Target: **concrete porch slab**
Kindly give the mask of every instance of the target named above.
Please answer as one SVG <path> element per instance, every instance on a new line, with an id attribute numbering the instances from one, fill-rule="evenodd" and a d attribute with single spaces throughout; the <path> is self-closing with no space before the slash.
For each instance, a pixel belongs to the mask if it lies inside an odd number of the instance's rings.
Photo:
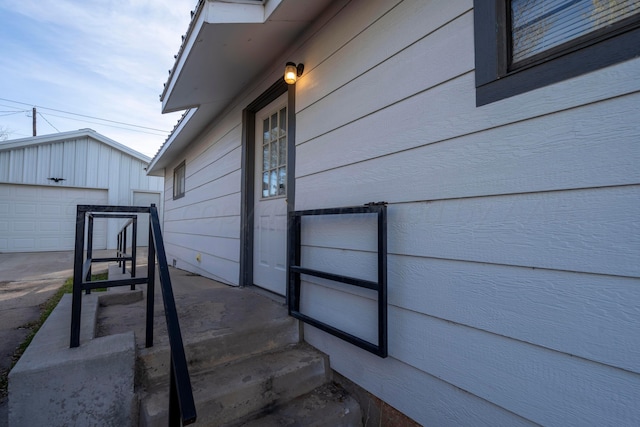
<path id="1" fill-rule="evenodd" d="M 56 426 L 81 425 L 128 426 L 136 407 L 134 389 L 135 355 L 135 340 L 132 332 L 94 339 L 98 301 L 98 295 L 83 295 L 82 307 L 81 344 L 79 348 L 69 348 L 71 302 L 71 295 L 65 295 L 46 321 L 9 375 L 9 426 L 40 425 Z"/>

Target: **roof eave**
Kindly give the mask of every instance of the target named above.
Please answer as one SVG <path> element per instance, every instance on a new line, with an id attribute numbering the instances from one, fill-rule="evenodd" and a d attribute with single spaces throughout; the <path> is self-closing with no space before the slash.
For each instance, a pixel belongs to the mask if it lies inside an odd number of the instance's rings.
<path id="1" fill-rule="evenodd" d="M 151 158 L 118 142 L 107 137 L 91 129 L 81 129 L 78 130 L 18 139 L 4 142 L 0 144 L 0 150 L 6 150 L 20 148 L 34 145 L 38 145 L 76 139 L 85 137 L 89 137 L 127 154 L 146 163 L 150 162 Z"/>

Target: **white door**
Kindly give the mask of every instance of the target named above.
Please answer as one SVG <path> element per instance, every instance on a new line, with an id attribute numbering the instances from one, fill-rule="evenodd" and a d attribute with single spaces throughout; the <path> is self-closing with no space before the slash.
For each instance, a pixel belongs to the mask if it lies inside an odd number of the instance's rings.
<path id="1" fill-rule="evenodd" d="M 287 115 L 286 94 L 256 114 L 255 161 L 254 241 L 254 255 L 253 270 L 254 284 L 281 295 L 286 295 L 286 243 L 287 221 Z"/>
<path id="2" fill-rule="evenodd" d="M 85 189 L 62 187 L 9 184 L 0 184 L 0 252 L 28 252 L 73 250 L 75 246 L 75 234 L 76 210 L 77 204 L 94 205 L 106 205 L 108 198 L 108 190 Z M 106 249 L 106 239 L 107 219 L 95 219 L 94 226 L 93 249 Z"/>
<path id="3" fill-rule="evenodd" d="M 147 207 L 152 204 L 156 205 L 160 219 L 160 224 L 162 224 L 162 210 L 160 204 L 160 193 L 137 191 L 133 191 L 133 206 L 142 206 Z M 138 214 L 137 229 L 137 246 L 141 246 L 145 247 L 148 246 L 149 224 L 149 214 Z"/>

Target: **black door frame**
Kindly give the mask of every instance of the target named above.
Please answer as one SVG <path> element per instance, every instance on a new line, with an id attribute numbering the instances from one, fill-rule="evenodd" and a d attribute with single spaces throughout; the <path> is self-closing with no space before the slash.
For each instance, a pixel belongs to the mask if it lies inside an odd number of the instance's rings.
<path id="1" fill-rule="evenodd" d="M 245 108 L 242 113 L 242 149 L 241 166 L 242 170 L 241 187 L 241 225 L 240 248 L 240 272 L 239 283 L 241 287 L 253 285 L 254 214 L 255 178 L 255 114 L 285 93 L 288 93 L 287 114 L 288 125 L 287 138 L 287 215 L 295 210 L 295 92 L 295 84 L 289 85 L 280 78 Z M 289 227 L 287 227 L 287 254 L 289 253 L 290 237 Z M 287 264 L 287 286 L 289 277 Z"/>

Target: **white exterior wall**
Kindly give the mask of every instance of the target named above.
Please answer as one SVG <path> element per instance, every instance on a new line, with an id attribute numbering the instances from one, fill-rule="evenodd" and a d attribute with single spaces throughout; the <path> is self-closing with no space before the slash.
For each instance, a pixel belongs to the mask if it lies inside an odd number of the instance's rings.
<path id="1" fill-rule="evenodd" d="M 164 231 L 165 247 L 169 263 L 175 263 L 176 267 L 197 273 L 236 286 L 239 278 L 240 233 L 241 133 L 241 113 L 231 114 L 202 136 L 199 140 L 193 142 L 181 158 L 165 170 L 165 193 Z M 173 170 L 185 160 L 185 197 L 173 200 Z"/>
<path id="2" fill-rule="evenodd" d="M 0 183 L 29 185 L 34 186 L 108 190 L 108 205 L 131 205 L 133 201 L 133 191 L 154 192 L 162 193 L 163 189 L 163 178 L 146 176 L 147 163 L 113 147 L 90 137 L 86 136 L 77 138 L 12 148 L 0 151 Z M 109 220 L 107 230 L 107 246 L 110 250 L 115 248 L 121 221 Z M 64 180 L 57 183 L 48 179 L 49 177 L 64 178 Z"/>
<path id="3" fill-rule="evenodd" d="M 481 107 L 475 107 L 473 13 L 471 0 L 431 1 L 356 0 L 337 2 L 251 90 L 241 96 L 165 173 L 165 235 L 169 261 L 175 259 L 179 267 L 237 285 L 239 275 L 241 111 L 277 78 L 287 60 L 305 63 L 305 73 L 296 85 L 296 210 L 346 206 L 388 201 L 389 358 L 381 359 L 306 325 L 305 339 L 330 355 L 332 367 L 423 425 L 636 425 L 640 420 L 640 306 L 640 137 L 640 59 L 633 60 Z M 375 271 L 373 222 L 331 219 L 303 222 L 303 266 L 367 278 Z M 303 284 L 302 310 L 364 338 L 375 340 L 375 304 L 369 291 L 355 290 L 318 280 Z M 186 159 L 186 197 L 172 201 L 173 168 Z"/>
<path id="4" fill-rule="evenodd" d="M 380 359 L 313 328 L 305 327 L 306 340 L 330 354 L 332 367 L 424 425 L 636 425 L 640 420 L 640 336 L 636 331 L 640 320 L 640 147 L 640 60 L 634 60 L 485 106 L 475 107 L 473 1 L 428 2 L 423 0 L 387 1 L 352 1 L 296 52 L 306 71 L 297 84 L 296 209 L 348 206 L 384 200 L 388 202 L 389 359 Z M 332 218 L 303 223 L 303 266 L 369 278 L 375 273 L 373 221 L 339 221 Z M 313 279 L 302 286 L 302 310 L 364 338 L 375 341 L 376 307 L 367 293 Z"/>

